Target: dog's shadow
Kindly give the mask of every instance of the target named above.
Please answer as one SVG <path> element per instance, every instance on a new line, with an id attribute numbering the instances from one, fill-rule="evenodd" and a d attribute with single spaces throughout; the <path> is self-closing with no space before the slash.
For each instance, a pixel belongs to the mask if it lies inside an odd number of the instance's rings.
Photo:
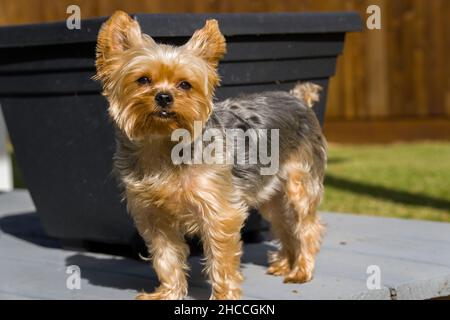
<path id="1" fill-rule="evenodd" d="M 79 267 L 81 271 L 81 278 L 87 280 L 91 285 L 140 292 L 151 292 L 158 286 L 159 282 L 157 277 L 149 262 L 117 257 L 112 258 L 107 256 L 103 257 L 87 253 L 77 253 L 66 258 L 66 266 L 75 265 Z M 211 287 L 206 277 L 202 271 L 204 266 L 202 262 L 202 256 L 194 256 L 189 259 L 190 270 L 189 275 L 189 298 L 204 300 L 209 298 Z M 257 244 L 249 244 L 245 246 L 242 261 L 242 269 L 246 269 L 246 264 L 253 264 L 267 267 L 267 250 L 274 250 L 274 246 L 266 242 Z"/>

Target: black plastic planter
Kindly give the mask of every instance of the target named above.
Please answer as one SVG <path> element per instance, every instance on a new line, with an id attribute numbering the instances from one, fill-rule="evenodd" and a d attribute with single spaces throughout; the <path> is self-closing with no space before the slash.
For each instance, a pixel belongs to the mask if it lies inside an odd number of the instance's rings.
<path id="1" fill-rule="evenodd" d="M 44 226 L 48 234 L 65 240 L 88 241 L 121 244 L 130 244 L 136 237 L 136 232 L 120 198 L 115 179 L 111 174 L 112 156 L 115 148 L 113 130 L 106 113 L 107 103 L 100 93 L 100 85 L 91 79 L 95 72 L 94 62 L 96 37 L 99 27 L 106 19 L 83 20 L 81 30 L 67 30 L 65 22 L 0 28 L 0 100 L 20 168 Z M 354 13 L 278 13 L 274 14 L 220 14 L 208 15 L 186 14 L 135 14 L 143 30 L 162 43 L 183 44 L 194 31 L 202 26 L 207 18 L 217 18 L 228 43 L 228 52 L 220 67 L 222 85 L 216 93 L 219 99 L 245 92 L 255 92 L 267 90 L 290 90 L 298 80 L 310 80 L 324 87 L 322 99 L 315 109 L 319 119 L 323 122 L 329 78 L 334 74 L 337 56 L 342 52 L 346 32 L 361 30 L 360 17 Z M 247 225 L 247 230 L 255 230 L 260 227 L 257 219 Z"/>

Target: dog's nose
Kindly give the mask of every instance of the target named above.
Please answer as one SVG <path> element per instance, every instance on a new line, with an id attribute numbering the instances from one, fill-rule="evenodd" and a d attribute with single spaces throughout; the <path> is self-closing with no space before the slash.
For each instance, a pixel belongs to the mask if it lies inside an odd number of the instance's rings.
<path id="1" fill-rule="evenodd" d="M 160 92 L 156 94 L 155 99 L 156 102 L 160 107 L 164 108 L 170 106 L 173 102 L 173 97 L 170 93 L 164 92 Z"/>

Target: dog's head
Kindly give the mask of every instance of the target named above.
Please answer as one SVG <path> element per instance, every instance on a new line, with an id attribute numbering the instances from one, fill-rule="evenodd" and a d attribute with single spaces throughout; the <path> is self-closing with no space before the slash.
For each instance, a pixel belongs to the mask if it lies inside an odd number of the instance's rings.
<path id="1" fill-rule="evenodd" d="M 139 24 L 123 11 L 117 11 L 109 20 L 104 23 L 98 35 L 96 64 L 97 70 L 96 78 L 103 83 L 103 93 L 109 101 L 109 113 L 119 129 L 123 131 L 130 139 L 140 139 L 154 135 L 170 135 L 173 130 L 181 128 L 187 129 L 192 133 L 194 121 L 207 122 L 213 107 L 213 98 L 215 87 L 220 83 L 216 67 L 226 51 L 225 37 L 221 34 L 216 20 L 208 20 L 203 28 L 196 31 L 188 42 L 180 47 L 158 44 L 149 36 L 142 33 Z"/>

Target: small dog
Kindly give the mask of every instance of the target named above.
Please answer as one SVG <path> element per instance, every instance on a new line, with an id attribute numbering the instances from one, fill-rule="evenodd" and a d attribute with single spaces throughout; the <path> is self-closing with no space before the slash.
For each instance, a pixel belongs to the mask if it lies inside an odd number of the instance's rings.
<path id="1" fill-rule="evenodd" d="M 139 24 L 123 11 L 117 11 L 101 28 L 98 38 L 96 63 L 97 71 L 96 78 L 102 82 L 104 95 L 109 100 L 109 113 L 116 128 L 117 148 L 114 161 L 123 186 L 128 209 L 148 247 L 160 284 L 154 293 L 140 293 L 137 299 L 182 299 L 187 295 L 188 287 L 187 278 L 189 249 L 184 236 L 198 234 L 202 240 L 206 262 L 205 269 L 210 278 L 212 286 L 212 299 L 240 299 L 243 277 L 240 271 L 240 259 L 242 252 L 240 232 L 250 208 L 256 208 L 271 223 L 274 234 L 281 243 L 280 251 L 269 253 L 269 274 L 283 276 L 286 282 L 304 283 L 312 279 L 316 254 L 319 250 L 323 228 L 316 211 L 322 197 L 324 172 L 326 164 L 326 143 L 316 116 L 310 108 L 318 99 L 319 87 L 310 83 L 297 85 L 291 92 L 268 92 L 244 96 L 217 103 L 213 103 L 214 91 L 220 82 L 217 70 L 219 61 L 226 53 L 226 43 L 216 20 L 208 20 L 203 28 L 196 31 L 188 42 L 180 47 L 158 44 L 149 36 L 141 33 Z M 171 153 L 175 143 L 170 134 L 177 129 L 185 129 L 193 134 L 195 121 L 201 123 L 203 130 L 211 128 L 224 132 L 224 128 L 254 128 L 279 130 L 279 168 L 274 175 L 260 175 L 260 164 L 174 164 Z M 192 144 L 198 137 L 198 133 L 192 137 Z"/>

